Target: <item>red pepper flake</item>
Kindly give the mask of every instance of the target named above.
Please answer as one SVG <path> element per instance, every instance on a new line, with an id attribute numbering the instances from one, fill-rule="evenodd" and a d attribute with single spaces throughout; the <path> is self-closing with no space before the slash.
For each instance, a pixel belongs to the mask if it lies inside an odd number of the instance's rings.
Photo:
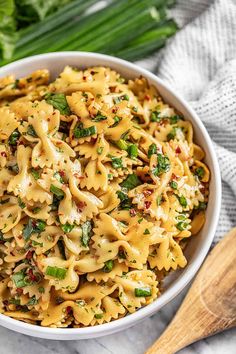
<path id="1" fill-rule="evenodd" d="M 150 196 L 153 192 L 152 190 L 144 190 L 143 193 L 144 196 L 146 197 Z"/>
<path id="2" fill-rule="evenodd" d="M 92 70 L 90 73 L 92 74 L 90 75 L 94 75 L 95 73 L 96 72 Z"/>
<path id="3" fill-rule="evenodd" d="M 181 152 L 181 150 L 179 146 L 178 146 L 175 151 L 177 153 L 175 154 L 180 154 Z"/>
<path id="4" fill-rule="evenodd" d="M 130 208 L 130 216 L 133 217 L 137 214 L 136 210 L 132 208 L 131 210 Z"/>
<path id="5" fill-rule="evenodd" d="M 32 250 L 28 251 L 28 253 L 26 255 L 26 259 L 28 259 L 28 260 L 32 258 L 33 256 L 34 251 Z"/>
<path id="6" fill-rule="evenodd" d="M 171 178 L 172 179 L 177 179 L 177 177 L 173 172 Z"/>
<path id="7" fill-rule="evenodd" d="M 66 313 L 69 315 L 72 311 L 72 307 L 71 306 L 67 306 L 66 309 Z"/>
<path id="8" fill-rule="evenodd" d="M 91 139 L 92 143 L 95 143 L 97 140 L 97 138 L 92 137 Z"/>
<path id="9" fill-rule="evenodd" d="M 8 300 L 4 300 L 3 303 L 5 306 L 8 306 L 9 303 Z"/>
<path id="10" fill-rule="evenodd" d="M 151 99 L 152 98 L 148 95 L 145 95 L 144 99 L 150 101 Z"/>
<path id="11" fill-rule="evenodd" d="M 6 157 L 7 157 L 7 156 L 6 152 L 1 152 L 1 156 Z"/>
<path id="12" fill-rule="evenodd" d="M 115 107 L 112 109 L 112 113 L 116 113 L 118 109 L 119 108 Z"/>
<path id="13" fill-rule="evenodd" d="M 81 213 L 82 211 L 87 204 L 85 203 L 87 202 L 81 202 L 81 201 L 77 203 L 77 208 L 78 208 Z"/>
<path id="14" fill-rule="evenodd" d="M 33 270 L 31 269 L 29 269 L 28 274 L 29 277 L 32 282 L 34 282 L 38 279 L 37 278 L 33 273 Z"/>
<path id="15" fill-rule="evenodd" d="M 145 204 L 145 208 L 148 209 L 150 208 L 151 204 L 151 202 L 149 201 L 145 201 L 144 204 Z"/>
<path id="16" fill-rule="evenodd" d="M 65 176 L 65 171 L 61 170 L 60 169 L 59 174 L 62 178 L 63 177 Z"/>
<path id="17" fill-rule="evenodd" d="M 85 76 L 83 76 L 83 80 L 85 80 L 86 82 L 87 77 Z"/>
<path id="18" fill-rule="evenodd" d="M 16 291 L 18 295 L 21 295 L 23 293 L 23 289 L 21 288 L 16 288 Z"/>

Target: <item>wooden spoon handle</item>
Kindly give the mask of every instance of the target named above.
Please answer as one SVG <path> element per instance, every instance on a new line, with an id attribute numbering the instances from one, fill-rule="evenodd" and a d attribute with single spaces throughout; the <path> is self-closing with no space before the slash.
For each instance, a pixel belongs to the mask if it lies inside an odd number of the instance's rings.
<path id="1" fill-rule="evenodd" d="M 198 274 L 181 306 L 170 324 L 161 336 L 145 354 L 172 354 L 190 344 L 200 339 L 211 335 L 228 328 L 236 326 L 236 232 L 236 227 L 212 250 Z"/>

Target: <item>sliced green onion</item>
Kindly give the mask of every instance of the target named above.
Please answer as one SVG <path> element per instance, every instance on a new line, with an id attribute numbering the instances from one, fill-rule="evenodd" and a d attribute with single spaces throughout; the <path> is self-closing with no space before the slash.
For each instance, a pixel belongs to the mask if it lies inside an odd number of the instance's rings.
<path id="1" fill-rule="evenodd" d="M 138 149 L 137 145 L 133 144 L 128 147 L 128 152 L 129 156 L 133 159 L 136 159 L 138 156 Z"/>
<path id="2" fill-rule="evenodd" d="M 117 142 L 116 140 L 116 145 L 122 150 L 127 150 L 129 146 L 128 145 L 125 140 L 121 139 L 120 138 Z"/>
<path id="3" fill-rule="evenodd" d="M 51 267 L 53 266 L 48 266 L 46 269 L 46 275 L 48 275 L 58 279 L 62 280 L 66 277 L 67 269 L 63 268 L 55 267 L 57 266 Z"/>
<path id="4" fill-rule="evenodd" d="M 161 121 L 160 112 L 158 111 L 153 111 L 151 114 L 150 118 L 151 122 L 159 122 Z"/>
<path id="5" fill-rule="evenodd" d="M 118 158 L 116 157 L 110 156 L 112 165 L 112 167 L 116 169 L 124 167 L 123 166 L 122 158 Z"/>
<path id="6" fill-rule="evenodd" d="M 185 208 L 187 207 L 187 202 L 186 198 L 182 195 L 180 196 L 178 196 L 179 202 L 181 205 L 182 206 Z"/>
<path id="7" fill-rule="evenodd" d="M 57 198 L 61 200 L 62 199 L 64 198 L 64 192 L 59 188 L 52 184 L 51 184 L 50 188 L 50 192 L 54 194 Z"/>
<path id="8" fill-rule="evenodd" d="M 152 155 L 157 153 L 157 148 L 156 144 L 152 143 L 149 147 L 148 152 L 148 157 L 149 159 Z"/>
<path id="9" fill-rule="evenodd" d="M 72 225 L 68 223 L 64 224 L 65 225 L 62 224 L 60 225 L 62 230 L 63 230 L 64 233 L 70 233 L 73 229 L 75 226 L 76 225 Z"/>
<path id="10" fill-rule="evenodd" d="M 107 261 L 106 261 L 104 266 L 102 270 L 103 270 L 103 272 L 107 273 L 111 272 L 114 266 L 114 262 L 113 260 L 109 260 Z"/>
<path id="11" fill-rule="evenodd" d="M 150 287 L 142 287 L 138 288 L 135 288 L 135 296 L 138 297 L 147 297 L 152 295 L 152 291 Z"/>
<path id="12" fill-rule="evenodd" d="M 172 180 L 171 182 L 170 180 L 170 185 L 172 189 L 176 190 L 178 187 L 178 185 L 176 181 Z"/>
<path id="13" fill-rule="evenodd" d="M 107 117 L 101 114 L 101 112 L 98 112 L 96 116 L 93 118 L 92 117 L 92 121 L 97 122 L 104 121 L 102 120 L 107 120 Z"/>

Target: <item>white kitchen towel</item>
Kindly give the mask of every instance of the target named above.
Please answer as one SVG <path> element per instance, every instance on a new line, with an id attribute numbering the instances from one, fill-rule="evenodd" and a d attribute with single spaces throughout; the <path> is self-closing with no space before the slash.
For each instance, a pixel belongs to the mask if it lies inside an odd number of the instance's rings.
<path id="1" fill-rule="evenodd" d="M 231 228 L 236 225 L 236 0 L 179 0 L 171 13 L 182 28 L 169 42 L 167 46 L 161 53 L 141 63 L 145 67 L 155 72 L 181 94 L 193 106 L 205 125 L 214 143 L 215 148 L 219 160 L 222 178 L 223 192 L 222 205 L 220 219 L 215 238 L 216 242 Z"/>

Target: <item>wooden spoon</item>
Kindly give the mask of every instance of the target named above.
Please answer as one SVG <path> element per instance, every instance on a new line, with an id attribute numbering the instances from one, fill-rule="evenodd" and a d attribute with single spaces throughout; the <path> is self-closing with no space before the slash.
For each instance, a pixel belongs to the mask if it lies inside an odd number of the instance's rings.
<path id="1" fill-rule="evenodd" d="M 233 228 L 215 247 L 210 253 L 200 270 L 190 289 L 181 306 L 170 324 L 158 340 L 147 350 L 146 354 L 173 354 L 192 343 L 196 341 L 214 334 L 236 326 L 236 228 Z"/>

